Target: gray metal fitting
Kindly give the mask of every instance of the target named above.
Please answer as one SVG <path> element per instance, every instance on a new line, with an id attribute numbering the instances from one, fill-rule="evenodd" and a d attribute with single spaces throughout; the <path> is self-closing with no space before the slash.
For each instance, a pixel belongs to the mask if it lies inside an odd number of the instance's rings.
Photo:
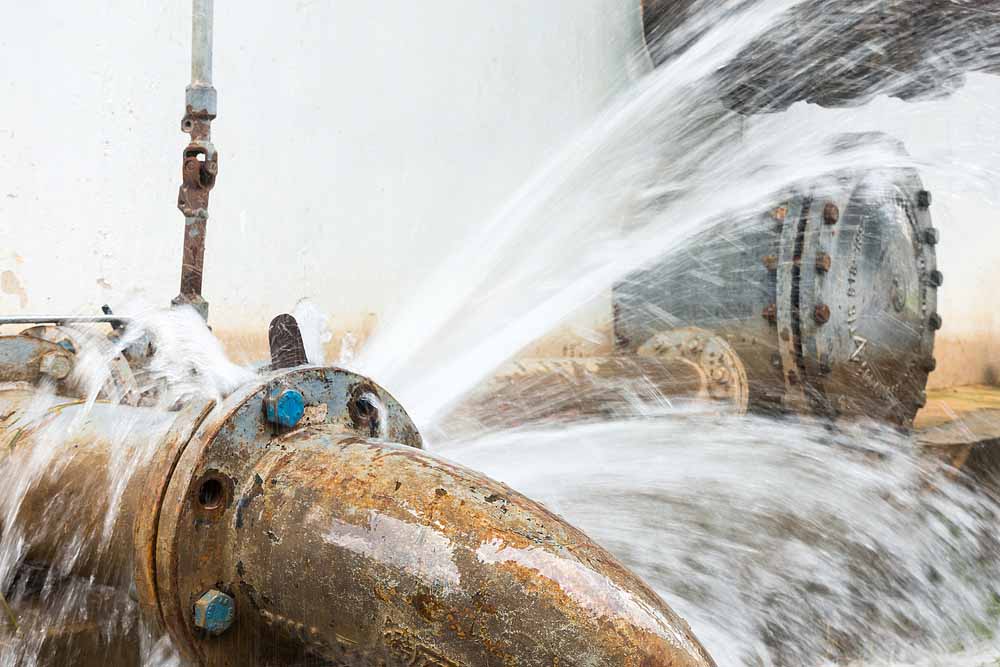
<path id="1" fill-rule="evenodd" d="M 217 91 L 212 85 L 193 84 L 186 87 L 186 105 L 188 112 L 197 115 L 203 115 L 213 119 L 217 116 Z"/>

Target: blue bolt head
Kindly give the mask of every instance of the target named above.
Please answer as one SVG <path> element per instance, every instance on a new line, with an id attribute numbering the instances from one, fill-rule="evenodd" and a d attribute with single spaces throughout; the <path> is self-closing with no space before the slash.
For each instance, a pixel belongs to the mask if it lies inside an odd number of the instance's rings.
<path id="1" fill-rule="evenodd" d="M 285 427 L 294 427 L 301 419 L 304 413 L 304 397 L 299 391 L 292 389 L 275 389 L 265 401 L 265 411 L 267 421 Z"/>
<path id="2" fill-rule="evenodd" d="M 235 615 L 235 603 L 232 597 L 220 591 L 213 589 L 203 594 L 196 602 L 194 606 L 194 625 L 204 630 L 210 635 L 217 636 L 225 632 L 233 623 Z"/>

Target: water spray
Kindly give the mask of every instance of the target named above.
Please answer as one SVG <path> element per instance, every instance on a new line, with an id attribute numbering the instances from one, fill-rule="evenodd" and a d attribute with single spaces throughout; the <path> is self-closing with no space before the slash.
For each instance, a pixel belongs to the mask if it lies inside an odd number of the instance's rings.
<path id="1" fill-rule="evenodd" d="M 11 317 L 3 322 L 35 325 L 17 335 L 0 337 L 0 430 L 15 488 L 10 491 L 0 525 L 9 553 L 4 592 L 14 603 L 20 628 L 4 641 L 11 653 L 30 643 L 36 664 L 140 665 L 142 632 L 165 637 L 188 663 L 208 666 L 289 664 L 473 666 L 490 664 L 708 667 L 715 664 L 684 623 L 655 593 L 607 552 L 545 508 L 492 479 L 424 452 L 419 431 L 394 397 L 367 377 L 338 368 L 310 366 L 295 318 L 280 314 L 270 326 L 271 363 L 251 380 L 217 398 L 196 396 L 163 405 L 159 386 L 139 382 L 156 359 L 155 340 L 135 352 L 136 321 L 106 312 L 103 317 Z M 201 294 L 209 195 L 218 174 L 218 155 L 210 139 L 218 99 L 212 83 L 212 0 L 193 0 L 192 76 L 181 129 L 192 137 L 184 152 L 178 207 L 185 217 L 181 287 L 174 306 L 191 306 L 206 320 L 209 306 Z M 83 377 L 83 357 L 93 344 L 108 355 L 103 384 L 97 387 Z M 112 324 L 111 341 L 73 328 L 82 324 Z M 87 609 L 80 618 L 63 615 L 56 597 Z"/>

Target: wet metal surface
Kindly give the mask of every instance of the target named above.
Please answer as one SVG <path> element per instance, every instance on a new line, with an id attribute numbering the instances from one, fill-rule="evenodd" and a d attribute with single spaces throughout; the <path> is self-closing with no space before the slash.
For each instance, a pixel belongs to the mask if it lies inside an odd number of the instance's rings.
<path id="1" fill-rule="evenodd" d="M 303 341 L 298 324 L 293 315 L 283 314 L 275 317 L 271 322 L 268 329 L 268 335 L 272 369 L 291 368 L 307 364 L 308 360 L 305 351 Z"/>
<path id="2" fill-rule="evenodd" d="M 548 511 L 499 483 L 413 448 L 348 436 L 328 425 L 291 432 L 266 454 L 237 496 L 249 498 L 241 529 L 229 530 L 225 562 L 215 563 L 203 579 L 225 581 L 237 597 L 238 625 L 269 628 L 290 656 L 301 650 L 305 636 L 307 652 L 343 665 L 408 665 L 467 666 L 491 664 L 673 666 L 712 664 L 680 619 L 616 560 Z M 221 644 L 198 644 L 207 664 L 241 664 L 237 657 L 261 650 L 254 631 L 223 636 Z"/>
<path id="3" fill-rule="evenodd" d="M 930 216 L 920 179 L 913 170 L 900 169 L 841 175 L 813 186 L 812 191 L 791 196 L 781 207 L 781 221 L 767 213 L 758 221 L 723 222 L 662 262 L 625 279 L 614 290 L 616 338 L 629 353 L 660 332 L 683 326 L 698 326 L 726 339 L 747 370 L 750 409 L 765 412 L 787 410 L 837 417 L 855 415 L 907 426 L 923 403 L 927 375 L 933 368 L 934 333 L 940 326 L 936 295 L 943 278 L 937 269 Z"/>
<path id="4" fill-rule="evenodd" d="M 782 21 L 749 46 L 719 73 L 722 96 L 727 106 L 744 113 L 783 110 L 800 99 L 826 106 L 858 105 L 880 91 L 906 100 L 942 96 L 962 86 L 966 73 L 977 71 L 1000 73 L 1000 23 L 996 19 L 999 4 L 994 0 L 912 0 L 905 2 L 856 3 L 849 0 L 812 0 L 798 4 L 783 15 Z M 697 30 L 683 41 L 678 34 L 700 9 L 696 0 L 641 0 L 645 37 L 653 63 L 660 66 L 697 40 Z"/>

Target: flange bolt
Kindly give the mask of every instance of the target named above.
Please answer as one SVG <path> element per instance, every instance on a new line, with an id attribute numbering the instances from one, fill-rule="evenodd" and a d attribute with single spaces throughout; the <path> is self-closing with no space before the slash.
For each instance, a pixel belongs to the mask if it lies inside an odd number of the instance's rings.
<path id="1" fill-rule="evenodd" d="M 293 427 L 300 421 L 304 414 L 304 397 L 299 391 L 292 389 L 275 389 L 264 401 L 266 419 L 271 423 L 286 427 Z"/>
<path id="2" fill-rule="evenodd" d="M 816 323 L 820 325 L 824 324 L 829 321 L 831 313 L 829 306 L 825 304 L 819 304 L 815 306 L 813 316 Z"/>
<path id="3" fill-rule="evenodd" d="M 839 220 L 840 212 L 838 207 L 833 202 L 827 202 L 824 207 L 823 212 L 823 219 L 826 225 L 835 225 Z"/>
<path id="4" fill-rule="evenodd" d="M 72 362 L 69 357 L 63 354 L 53 352 L 44 355 L 40 361 L 40 372 L 56 380 L 63 380 L 69 375 L 72 369 Z"/>
<path id="5" fill-rule="evenodd" d="M 932 202 L 932 197 L 930 191 L 926 190 L 920 190 L 917 197 L 918 205 L 921 209 L 925 209 L 929 208 Z"/>
<path id="6" fill-rule="evenodd" d="M 832 265 L 832 258 L 827 252 L 819 252 L 816 257 L 815 262 L 815 267 L 818 272 L 825 273 L 829 271 Z"/>
<path id="7" fill-rule="evenodd" d="M 202 595 L 194 604 L 193 621 L 195 626 L 206 631 L 209 635 L 216 636 L 220 635 L 232 626 L 235 615 L 235 603 L 232 597 L 215 589 L 211 589 Z"/>

